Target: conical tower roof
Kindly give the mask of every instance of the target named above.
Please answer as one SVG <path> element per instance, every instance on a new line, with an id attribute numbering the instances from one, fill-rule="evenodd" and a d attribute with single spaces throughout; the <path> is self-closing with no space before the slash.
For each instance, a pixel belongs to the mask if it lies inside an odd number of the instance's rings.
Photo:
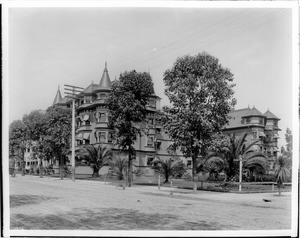
<path id="1" fill-rule="evenodd" d="M 58 90 L 54 100 L 53 102 L 53 106 L 54 105 L 58 103 L 62 100 L 62 98 L 59 86 L 58 85 Z"/>
<path id="2" fill-rule="evenodd" d="M 272 119 L 281 120 L 270 111 L 269 110 L 268 108 L 267 112 L 263 113 L 265 114 L 263 115 L 267 117 L 267 119 Z"/>
<path id="3" fill-rule="evenodd" d="M 111 83 L 110 78 L 108 74 L 107 65 L 106 61 L 105 63 L 105 66 L 101 80 L 100 79 L 99 89 L 104 89 L 111 90 Z"/>

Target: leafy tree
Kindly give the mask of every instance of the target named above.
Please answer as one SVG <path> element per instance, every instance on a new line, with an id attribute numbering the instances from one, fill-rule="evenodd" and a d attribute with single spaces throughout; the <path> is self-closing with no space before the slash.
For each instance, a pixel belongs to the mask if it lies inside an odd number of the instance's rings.
<path id="1" fill-rule="evenodd" d="M 40 143 L 41 145 L 41 149 L 45 155 L 50 156 L 55 156 L 55 158 L 59 160 L 60 168 L 60 178 L 63 179 L 63 166 L 67 158 L 67 154 L 69 153 L 71 144 L 71 123 L 72 117 L 70 109 L 66 109 L 55 106 L 52 106 L 47 109 L 46 114 L 46 121 L 44 125 L 45 135 L 43 139 Z"/>
<path id="2" fill-rule="evenodd" d="M 127 159 L 118 156 L 114 158 L 113 161 L 111 161 L 110 165 L 109 176 L 112 176 L 117 177 L 118 180 L 124 180 L 124 174 L 126 174 L 127 168 Z"/>
<path id="3" fill-rule="evenodd" d="M 128 177 L 128 185 L 131 186 L 132 180 L 132 161 L 134 154 L 134 149 L 133 144 L 137 138 L 137 134 L 142 132 L 138 124 L 145 120 L 147 113 L 146 107 L 150 95 L 154 93 L 153 84 L 151 77 L 148 73 L 139 73 L 134 70 L 132 71 L 121 74 L 119 80 L 115 81 L 112 86 L 112 89 L 107 101 L 110 112 L 109 121 L 109 128 L 114 129 L 113 137 L 118 143 L 120 149 L 128 152 L 128 166 L 129 170 Z"/>
<path id="4" fill-rule="evenodd" d="M 41 136 L 44 135 L 45 131 L 46 115 L 43 111 L 39 110 L 35 110 L 30 113 L 23 116 L 23 122 L 26 127 L 27 139 L 31 140 L 32 141 L 36 141 L 40 140 Z"/>
<path id="5" fill-rule="evenodd" d="M 288 128 L 287 127 L 285 136 L 286 144 L 285 149 L 282 145 L 281 150 L 281 154 L 287 157 L 288 160 L 290 160 L 289 165 L 291 165 L 293 150 L 293 138 L 292 131 Z"/>
<path id="6" fill-rule="evenodd" d="M 219 157 L 212 156 L 214 157 L 210 157 L 203 166 L 203 171 L 208 171 L 210 176 L 215 179 L 218 180 L 219 174 L 220 173 L 225 169 L 225 164 L 224 160 Z"/>
<path id="7" fill-rule="evenodd" d="M 164 183 L 168 183 L 171 176 L 175 177 L 180 176 L 180 177 L 186 172 L 185 165 L 182 161 L 177 161 L 171 158 L 165 161 L 160 159 L 156 159 L 158 160 L 154 162 L 153 167 L 155 171 L 156 172 L 164 176 L 165 180 Z"/>
<path id="8" fill-rule="evenodd" d="M 282 156 L 279 156 L 276 162 L 275 170 L 274 171 L 276 178 L 277 185 L 279 190 L 279 197 L 281 194 L 281 188 L 283 184 L 283 182 L 285 182 L 290 175 L 289 166 L 289 162 L 286 156 L 280 155 Z"/>
<path id="9" fill-rule="evenodd" d="M 17 156 L 21 158 L 22 168 L 22 174 L 24 177 L 25 173 L 25 167 L 24 154 L 26 149 L 27 133 L 27 129 L 25 124 L 20 120 L 15 120 L 10 124 L 9 129 L 9 151 L 10 155 L 12 155 Z"/>
<path id="10" fill-rule="evenodd" d="M 42 162 L 45 157 L 42 144 L 40 143 L 39 142 L 42 136 L 45 134 L 46 116 L 45 112 L 40 110 L 35 110 L 27 114 L 25 114 L 22 119 L 24 124 L 26 125 L 27 143 L 35 141 L 34 145 L 34 156 L 38 157 L 39 163 L 39 167 L 38 172 L 39 170 L 40 177 L 42 177 L 43 170 L 43 166 Z M 30 146 L 33 146 L 32 142 Z"/>
<path id="11" fill-rule="evenodd" d="M 100 145 L 98 146 L 92 145 L 88 145 L 90 146 L 85 147 L 83 151 L 80 154 L 79 152 L 79 157 L 81 160 L 85 160 L 90 165 L 93 170 L 93 177 L 97 177 L 99 176 L 99 172 L 102 167 L 109 164 L 109 163 L 112 158 L 112 152 L 104 146 Z"/>
<path id="12" fill-rule="evenodd" d="M 184 155 L 192 158 L 192 177 L 194 192 L 196 191 L 196 175 L 197 159 L 199 156 L 204 157 L 207 155 L 207 150 L 213 143 L 213 134 L 219 132 L 228 121 L 228 114 L 235 103 L 235 99 L 232 98 L 234 93 L 233 88 L 235 84 L 232 84 L 233 76 L 229 69 L 222 67 L 218 59 L 204 52 L 193 56 L 188 55 L 177 59 L 172 68 L 168 70 L 164 73 L 165 93 L 168 97 L 171 103 L 171 107 L 163 107 L 166 114 L 163 119 L 164 124 L 164 128 L 168 133 L 177 148 L 180 147 Z"/>

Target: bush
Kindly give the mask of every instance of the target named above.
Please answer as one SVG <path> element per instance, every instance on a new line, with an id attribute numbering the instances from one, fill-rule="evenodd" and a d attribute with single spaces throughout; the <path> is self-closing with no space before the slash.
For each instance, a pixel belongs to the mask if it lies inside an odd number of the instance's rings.
<path id="1" fill-rule="evenodd" d="M 184 174 L 183 175 L 183 179 L 185 179 L 187 181 L 192 181 L 192 176 L 188 173 Z"/>

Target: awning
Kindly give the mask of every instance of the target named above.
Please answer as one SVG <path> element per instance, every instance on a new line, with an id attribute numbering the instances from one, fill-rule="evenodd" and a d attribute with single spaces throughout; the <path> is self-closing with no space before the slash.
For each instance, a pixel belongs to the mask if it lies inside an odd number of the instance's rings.
<path id="1" fill-rule="evenodd" d="M 88 140 L 89 140 L 90 136 L 90 133 L 84 133 L 83 135 L 83 139 Z"/>
<path id="2" fill-rule="evenodd" d="M 83 120 L 85 121 L 89 120 L 89 115 L 84 115 Z"/>
<path id="3" fill-rule="evenodd" d="M 159 140 L 163 140 L 163 138 L 161 134 L 162 133 L 158 133 L 157 135 L 156 133 L 156 139 Z"/>
<path id="4" fill-rule="evenodd" d="M 264 132 L 259 132 L 259 137 L 266 137 L 266 136 Z"/>

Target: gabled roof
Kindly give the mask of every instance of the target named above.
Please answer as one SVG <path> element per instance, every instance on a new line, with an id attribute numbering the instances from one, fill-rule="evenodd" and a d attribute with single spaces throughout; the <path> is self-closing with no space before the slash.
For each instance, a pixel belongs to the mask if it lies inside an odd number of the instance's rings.
<path id="1" fill-rule="evenodd" d="M 93 83 L 91 84 L 86 88 L 83 90 L 83 94 L 90 94 L 95 90 L 99 88 L 99 85 Z"/>
<path id="2" fill-rule="evenodd" d="M 271 112 L 270 112 L 268 108 L 267 112 L 263 113 L 265 114 L 263 115 L 267 117 L 267 119 L 272 119 L 281 120 Z"/>
<path id="3" fill-rule="evenodd" d="M 264 117 L 264 116 L 259 110 L 254 107 L 248 111 L 243 117 L 244 117 L 259 116 Z"/>
<path id="4" fill-rule="evenodd" d="M 62 98 L 58 103 L 59 104 L 67 104 L 70 100 L 71 102 L 71 99 L 66 97 Z"/>
<path id="5" fill-rule="evenodd" d="M 60 89 L 58 86 L 58 90 L 57 93 L 53 102 L 53 106 L 54 105 L 58 103 L 62 100 L 61 91 L 60 93 Z"/>
<path id="6" fill-rule="evenodd" d="M 99 89 L 102 89 L 111 90 L 111 83 L 108 73 L 107 67 L 107 63 L 105 61 L 105 66 L 102 77 L 99 84 Z"/>

